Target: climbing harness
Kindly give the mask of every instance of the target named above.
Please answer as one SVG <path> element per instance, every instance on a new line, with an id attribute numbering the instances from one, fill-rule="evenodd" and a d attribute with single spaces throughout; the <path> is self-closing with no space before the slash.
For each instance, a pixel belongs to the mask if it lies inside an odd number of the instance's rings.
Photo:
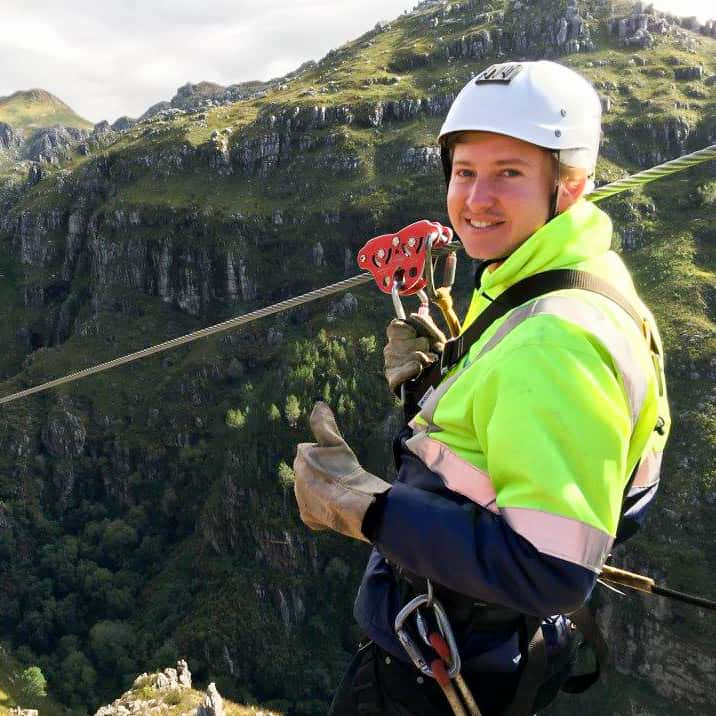
<path id="1" fill-rule="evenodd" d="M 461 674 L 461 662 L 457 644 L 446 611 L 440 602 L 435 598 L 431 581 L 427 580 L 427 592 L 411 599 L 397 614 L 394 625 L 396 635 L 417 669 L 437 682 L 456 716 L 482 716 L 470 689 Z M 411 617 L 415 620 L 415 627 L 426 647 L 432 652 L 432 656 L 426 658 L 421 647 L 416 644 L 408 629 L 408 622 Z M 433 610 L 426 613 L 420 610 Z"/>
<path id="2" fill-rule="evenodd" d="M 596 293 L 610 299 L 626 312 L 649 339 L 651 352 L 658 355 L 660 351 L 645 323 L 644 319 L 611 284 L 597 276 L 584 271 L 557 269 L 534 274 L 512 285 L 484 310 L 465 332 L 446 342 L 439 361 L 426 368 L 419 376 L 406 384 L 404 410 L 407 420 L 411 420 L 447 373 L 467 355 L 471 347 L 494 322 L 519 306 L 543 295 L 557 290 L 580 289 Z"/>
<path id="3" fill-rule="evenodd" d="M 199 330 L 97 365 L 77 371 L 56 379 L 0 397 L 0 404 L 4 404 L 94 375 L 195 341 L 213 335 L 234 329 L 252 322 L 367 283 L 374 277 L 370 271 L 315 290 Z M 595 202 L 641 185 L 645 184 L 716 158 L 716 144 L 710 146 L 609 184 L 589 194 L 586 198 Z M 461 245 L 451 242 L 435 249 L 436 256 L 444 252 L 452 253 L 462 249 Z M 395 290 L 400 295 L 405 295 L 400 287 Z M 450 274 L 449 268 L 446 272 L 449 280 Z"/>

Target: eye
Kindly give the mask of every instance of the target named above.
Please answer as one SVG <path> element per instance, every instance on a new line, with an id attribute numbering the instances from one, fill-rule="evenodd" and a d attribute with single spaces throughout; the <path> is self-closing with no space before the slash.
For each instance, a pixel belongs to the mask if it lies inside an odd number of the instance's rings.
<path id="1" fill-rule="evenodd" d="M 507 169 L 502 170 L 501 175 L 505 177 L 513 177 L 522 176 L 522 172 L 516 169 L 507 168 Z"/>
<path id="2" fill-rule="evenodd" d="M 465 168 L 459 168 L 455 170 L 454 176 L 462 178 L 470 178 L 475 176 L 475 172 L 473 170 Z"/>

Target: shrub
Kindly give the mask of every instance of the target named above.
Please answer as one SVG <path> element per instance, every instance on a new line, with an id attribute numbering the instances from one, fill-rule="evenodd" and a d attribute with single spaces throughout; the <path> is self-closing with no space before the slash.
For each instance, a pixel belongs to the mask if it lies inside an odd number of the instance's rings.
<path id="1" fill-rule="evenodd" d="M 183 695 L 180 689 L 175 688 L 169 691 L 164 697 L 164 703 L 170 706 L 175 706 L 181 704 L 183 699 Z"/>
<path id="2" fill-rule="evenodd" d="M 700 204 L 704 206 L 711 206 L 716 204 L 716 181 L 710 181 L 698 188 L 697 192 L 700 200 Z"/>
<path id="3" fill-rule="evenodd" d="M 285 412 L 286 419 L 291 427 L 295 427 L 302 413 L 300 403 L 297 397 L 293 394 L 289 394 L 286 399 Z"/>
<path id="4" fill-rule="evenodd" d="M 229 409 L 226 414 L 225 419 L 226 425 L 235 429 L 240 429 L 244 427 L 246 423 L 246 417 L 239 407 L 235 409 Z"/>
<path id="5" fill-rule="evenodd" d="M 25 696 L 32 698 L 45 697 L 47 694 L 46 690 L 47 682 L 41 670 L 38 666 L 33 666 L 24 670 L 21 675 L 21 687 Z"/>
<path id="6" fill-rule="evenodd" d="M 281 461 L 278 466 L 277 471 L 279 479 L 279 482 L 283 488 L 288 488 L 292 487 L 295 480 L 295 474 L 292 468 L 288 464 L 283 461 Z"/>

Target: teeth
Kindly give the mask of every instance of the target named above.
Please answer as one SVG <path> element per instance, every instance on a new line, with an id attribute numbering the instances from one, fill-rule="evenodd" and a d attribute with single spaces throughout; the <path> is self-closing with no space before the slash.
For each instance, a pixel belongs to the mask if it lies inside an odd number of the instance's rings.
<path id="1" fill-rule="evenodd" d="M 502 222 L 497 221 L 491 222 L 480 222 L 472 220 L 469 220 L 470 225 L 476 228 L 486 228 L 492 226 Z"/>

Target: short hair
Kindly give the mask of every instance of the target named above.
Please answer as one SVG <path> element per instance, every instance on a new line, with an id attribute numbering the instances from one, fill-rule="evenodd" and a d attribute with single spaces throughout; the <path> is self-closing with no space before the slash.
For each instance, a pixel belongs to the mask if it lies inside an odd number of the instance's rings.
<path id="1" fill-rule="evenodd" d="M 475 133 L 476 129 L 451 133 L 444 137 L 441 142 L 442 146 L 448 151 L 451 162 L 456 145 L 468 143 L 470 135 Z M 564 180 L 575 181 L 589 176 L 587 170 L 583 168 L 571 166 L 561 161 L 554 167 L 559 169 L 559 180 Z M 556 159 L 559 151 L 541 147 L 545 151 L 550 153 Z"/>

